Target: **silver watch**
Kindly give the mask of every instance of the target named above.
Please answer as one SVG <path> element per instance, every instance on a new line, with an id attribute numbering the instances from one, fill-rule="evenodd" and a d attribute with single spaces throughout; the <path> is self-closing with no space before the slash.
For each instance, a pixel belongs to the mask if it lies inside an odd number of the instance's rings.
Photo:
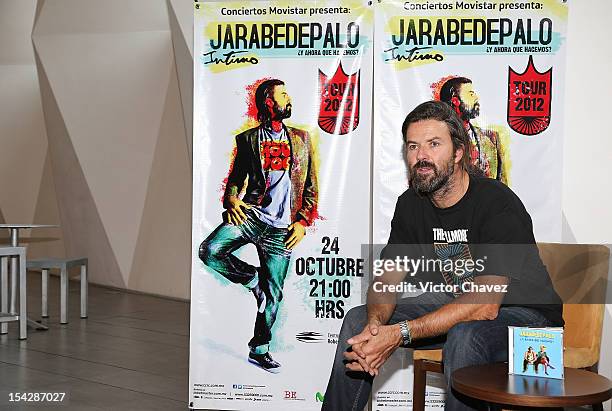
<path id="1" fill-rule="evenodd" d="M 402 346 L 406 346 L 410 344 L 412 340 L 410 329 L 408 325 L 408 321 L 403 321 L 399 323 L 400 327 L 400 331 L 402 336 Z"/>

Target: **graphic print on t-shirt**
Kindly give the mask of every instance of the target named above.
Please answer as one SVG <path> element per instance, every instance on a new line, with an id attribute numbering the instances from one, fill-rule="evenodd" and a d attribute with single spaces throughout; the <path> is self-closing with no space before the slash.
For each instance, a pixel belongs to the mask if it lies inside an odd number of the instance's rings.
<path id="1" fill-rule="evenodd" d="M 263 171 L 285 171 L 289 170 L 290 160 L 290 146 L 286 140 L 280 141 L 261 141 L 261 148 Z"/>
<path id="2" fill-rule="evenodd" d="M 452 293 L 456 296 L 461 295 L 461 284 L 468 282 L 472 282 L 474 275 L 473 270 L 467 270 L 465 262 L 473 259 L 468 244 L 468 229 L 445 230 L 441 228 L 433 228 L 434 248 L 435 254 L 442 262 L 442 268 L 441 272 L 446 283 L 453 286 L 456 291 Z"/>
<path id="3" fill-rule="evenodd" d="M 277 131 L 264 127 L 260 127 L 258 137 L 262 169 L 265 180 L 265 191 L 259 204 L 254 206 L 253 210 L 261 221 L 278 228 L 287 228 L 291 223 L 291 183 L 290 174 L 292 158 L 291 153 L 291 145 L 287 131 L 284 127 Z"/>

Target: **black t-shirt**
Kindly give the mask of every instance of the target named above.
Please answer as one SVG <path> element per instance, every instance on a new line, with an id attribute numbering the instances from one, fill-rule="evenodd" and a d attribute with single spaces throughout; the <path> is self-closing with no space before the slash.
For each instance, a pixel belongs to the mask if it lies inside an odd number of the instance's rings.
<path id="1" fill-rule="evenodd" d="M 427 197 L 418 195 L 413 189 L 408 189 L 398 199 L 391 226 L 389 241 L 382 254 L 382 258 L 394 258 L 398 256 L 420 259 L 427 269 L 414 272 L 406 278 L 408 282 L 417 283 L 447 284 L 455 296 L 466 290 L 463 285 L 471 282 L 477 275 L 500 275 L 511 279 L 501 306 L 524 306 L 536 309 L 555 325 L 563 325 L 561 300 L 553 286 L 548 273 L 539 256 L 533 233 L 532 221 L 520 199 L 506 186 L 496 180 L 477 176 L 470 176 L 469 186 L 465 195 L 454 205 L 445 209 L 437 208 Z M 472 264 L 465 265 L 465 260 L 471 260 Z"/>

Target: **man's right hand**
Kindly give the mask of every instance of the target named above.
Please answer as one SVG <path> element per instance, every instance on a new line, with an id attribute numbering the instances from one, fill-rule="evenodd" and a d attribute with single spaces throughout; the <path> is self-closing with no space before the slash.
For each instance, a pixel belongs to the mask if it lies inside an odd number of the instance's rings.
<path id="1" fill-rule="evenodd" d="M 247 209 L 251 206 L 247 204 L 237 197 L 233 196 L 227 199 L 226 204 L 226 212 L 224 213 L 226 222 L 233 225 L 240 225 L 245 222 L 247 217 L 242 208 Z"/>
<path id="2" fill-rule="evenodd" d="M 352 351 L 348 351 L 344 353 L 345 358 L 349 361 L 346 366 L 347 369 L 354 371 L 363 371 L 374 375 L 375 371 L 366 363 L 366 356 L 363 350 L 365 344 L 374 336 L 378 334 L 380 322 L 372 319 L 365 327 L 362 332 L 351 338 L 347 342 L 351 345 Z"/>

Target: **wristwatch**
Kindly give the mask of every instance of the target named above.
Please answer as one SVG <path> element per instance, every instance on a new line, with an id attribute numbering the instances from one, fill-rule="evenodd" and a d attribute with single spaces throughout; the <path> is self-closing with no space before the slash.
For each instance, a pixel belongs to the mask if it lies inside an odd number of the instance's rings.
<path id="1" fill-rule="evenodd" d="M 407 320 L 399 323 L 400 327 L 400 331 L 402 336 L 402 346 L 406 346 L 410 344 L 412 340 L 410 329 L 408 325 L 408 321 Z"/>

